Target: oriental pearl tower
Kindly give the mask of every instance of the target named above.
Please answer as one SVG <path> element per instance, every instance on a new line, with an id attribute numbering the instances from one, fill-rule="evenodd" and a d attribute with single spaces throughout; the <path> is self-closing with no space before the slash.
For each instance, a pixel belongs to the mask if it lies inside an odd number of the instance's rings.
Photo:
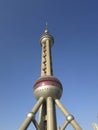
<path id="1" fill-rule="evenodd" d="M 46 28 L 44 34 L 41 36 L 40 41 L 41 46 L 42 50 L 41 65 L 41 75 L 37 81 L 35 83 L 33 87 L 33 91 L 34 95 L 37 100 L 36 104 L 35 105 L 31 111 L 31 112 L 28 113 L 26 118 L 25 120 L 19 129 L 20 130 L 27 130 L 27 129 L 32 121 L 33 125 L 34 124 L 36 130 L 58 130 L 57 118 L 55 117 L 57 116 L 56 111 L 56 106 L 60 109 L 62 113 L 65 117 L 65 121 L 63 125 L 59 127 L 59 130 L 64 130 L 69 125 L 67 124 L 71 124 L 74 130 L 82 130 L 78 123 L 75 120 L 74 116 L 68 112 L 66 108 L 64 107 L 60 101 L 61 96 L 63 91 L 63 88 L 61 83 L 59 79 L 53 76 L 52 62 L 51 47 L 52 47 L 54 43 L 54 39 L 52 35 L 49 33 L 47 25 L 46 24 Z M 39 120 L 37 121 L 35 117 L 38 111 Z"/>

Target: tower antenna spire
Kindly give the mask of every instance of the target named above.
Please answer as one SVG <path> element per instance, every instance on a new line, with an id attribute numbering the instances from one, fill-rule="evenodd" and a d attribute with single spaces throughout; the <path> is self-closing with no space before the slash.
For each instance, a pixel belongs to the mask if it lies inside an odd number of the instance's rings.
<path id="1" fill-rule="evenodd" d="M 46 22 L 45 34 L 46 33 L 50 32 L 48 30 L 48 22 Z"/>

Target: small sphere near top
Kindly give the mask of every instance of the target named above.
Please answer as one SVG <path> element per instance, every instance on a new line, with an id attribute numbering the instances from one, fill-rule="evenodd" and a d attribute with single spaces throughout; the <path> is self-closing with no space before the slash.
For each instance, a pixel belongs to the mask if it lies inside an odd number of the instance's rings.
<path id="1" fill-rule="evenodd" d="M 47 41 L 48 39 L 49 41 L 49 42 L 51 45 L 51 47 L 54 43 L 54 39 L 52 35 L 50 34 L 49 33 L 47 25 L 44 33 L 41 37 L 40 40 L 41 45 Z"/>
<path id="2" fill-rule="evenodd" d="M 45 33 L 49 33 L 48 30 L 48 28 L 46 28 L 45 31 Z"/>

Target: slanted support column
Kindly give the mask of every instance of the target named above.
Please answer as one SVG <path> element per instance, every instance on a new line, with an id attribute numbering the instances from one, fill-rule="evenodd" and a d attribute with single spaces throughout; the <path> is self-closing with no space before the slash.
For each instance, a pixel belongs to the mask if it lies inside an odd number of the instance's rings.
<path id="1" fill-rule="evenodd" d="M 41 130 L 45 130 L 46 126 L 46 122 L 45 124 L 46 120 L 45 121 L 46 113 L 46 101 L 40 106 L 39 113 L 39 125 Z"/>
<path id="2" fill-rule="evenodd" d="M 55 102 L 65 116 L 68 122 L 71 123 L 71 124 L 75 130 L 82 130 L 82 129 L 75 120 L 73 116 L 70 114 L 69 113 L 66 109 L 57 98 L 55 101 Z"/>
<path id="3" fill-rule="evenodd" d="M 36 120 L 34 118 L 32 121 L 34 125 L 36 128 L 36 130 L 41 130 L 41 129 Z"/>
<path id="4" fill-rule="evenodd" d="M 64 130 L 67 126 L 69 123 L 67 120 L 66 121 L 60 129 L 60 130 Z"/>
<path id="5" fill-rule="evenodd" d="M 30 113 L 28 113 L 27 117 L 24 122 L 19 129 L 20 130 L 27 130 L 27 129 L 29 125 L 33 119 L 40 106 L 44 100 L 44 98 L 42 97 L 40 97 L 36 104 Z"/>

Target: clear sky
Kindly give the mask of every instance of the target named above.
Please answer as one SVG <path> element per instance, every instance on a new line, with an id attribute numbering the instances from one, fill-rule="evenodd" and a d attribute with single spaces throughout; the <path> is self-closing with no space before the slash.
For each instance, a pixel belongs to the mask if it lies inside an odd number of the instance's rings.
<path id="1" fill-rule="evenodd" d="M 41 36 L 44 32 L 45 27 L 45 23 L 48 22 L 49 29 L 50 33 L 54 36 L 55 42 L 54 46 L 52 48 L 52 54 L 54 75 L 62 82 L 63 86 L 63 93 L 61 101 L 68 111 L 74 115 L 76 120 L 84 130 L 92 130 L 92 123 L 94 122 L 98 123 L 98 118 L 97 120 L 98 112 L 98 0 L 0 0 L 0 130 L 18 130 L 19 127 L 24 120 L 27 114 L 33 107 L 36 102 L 33 94 L 32 87 L 35 82 L 40 76 L 41 52 L 41 47 L 39 41 Z M 59 110 L 57 110 L 58 122 L 61 126 L 64 123 L 65 119 L 62 114 Z M 28 130 L 32 130 L 33 125 L 31 125 Z M 69 125 L 68 129 L 72 130 Z"/>

